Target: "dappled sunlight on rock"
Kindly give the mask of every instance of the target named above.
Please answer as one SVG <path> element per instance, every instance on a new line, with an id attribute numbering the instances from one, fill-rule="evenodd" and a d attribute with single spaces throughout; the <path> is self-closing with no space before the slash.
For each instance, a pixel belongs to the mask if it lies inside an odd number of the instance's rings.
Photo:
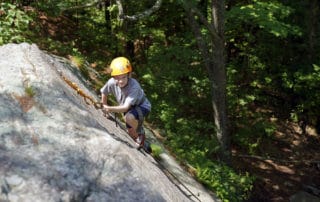
<path id="1" fill-rule="evenodd" d="M 82 92 L 96 100 L 100 99 L 87 87 L 85 80 L 80 76 L 78 69 L 65 59 L 45 53 L 39 50 L 37 45 L 21 44 L 9 44 L 0 47 L 0 184 L 1 188 L 0 201 L 159 201 L 193 201 L 192 197 L 181 190 L 160 168 L 157 162 L 149 155 L 137 150 L 133 142 L 120 127 L 116 126 L 114 122 L 104 117 L 102 111 L 94 107 L 91 102 L 86 101 L 75 89 L 70 88 L 61 75 L 76 83 Z M 209 194 L 202 193 L 201 197 L 205 196 L 207 201 L 214 201 Z"/>

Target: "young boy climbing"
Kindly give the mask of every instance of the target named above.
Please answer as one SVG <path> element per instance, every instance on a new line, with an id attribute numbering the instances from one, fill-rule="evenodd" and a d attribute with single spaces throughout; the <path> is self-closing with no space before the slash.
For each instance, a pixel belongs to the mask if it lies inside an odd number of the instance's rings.
<path id="1" fill-rule="evenodd" d="M 134 140 L 137 144 L 139 148 L 143 147 L 145 139 L 145 133 L 143 127 L 143 121 L 145 116 L 150 112 L 151 108 L 151 104 L 147 98 L 143 90 L 137 80 L 131 78 L 132 67 L 129 60 L 124 57 L 118 57 L 113 59 L 110 65 L 111 77 L 101 89 L 101 102 L 103 105 L 103 110 L 109 112 L 124 113 L 124 117 L 129 134 Z M 109 94 L 111 94 L 114 96 L 119 106 L 111 106 L 107 104 Z"/>

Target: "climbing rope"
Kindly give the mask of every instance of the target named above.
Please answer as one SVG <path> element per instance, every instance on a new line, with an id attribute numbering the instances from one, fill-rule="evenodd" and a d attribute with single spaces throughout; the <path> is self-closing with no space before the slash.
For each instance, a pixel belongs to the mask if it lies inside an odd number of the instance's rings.
<path id="1" fill-rule="evenodd" d="M 62 79 L 72 88 L 82 97 L 83 97 L 84 100 L 86 104 L 90 105 L 91 103 L 95 108 L 96 109 L 102 109 L 102 103 L 95 101 L 91 96 L 87 95 L 84 91 L 79 88 L 77 84 L 71 81 L 62 74 L 62 72 L 59 72 Z"/>
<path id="2" fill-rule="evenodd" d="M 113 116 L 106 112 L 103 108 L 103 104 L 94 100 L 91 96 L 87 95 L 84 91 L 79 88 L 77 84 L 71 81 L 66 77 L 63 75 L 61 71 L 58 71 L 62 79 L 73 89 L 84 99 L 85 103 L 89 105 L 92 104 L 97 110 L 101 109 L 103 113 L 104 116 L 108 118 L 112 117 L 114 120 L 117 128 L 119 125 L 119 124 L 117 120 L 117 116 L 114 114 Z M 122 129 L 126 131 L 123 127 Z"/>

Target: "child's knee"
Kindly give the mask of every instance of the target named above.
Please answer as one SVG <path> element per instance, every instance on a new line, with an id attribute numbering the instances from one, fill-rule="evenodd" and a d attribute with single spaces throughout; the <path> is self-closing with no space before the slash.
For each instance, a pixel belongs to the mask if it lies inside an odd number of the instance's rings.
<path id="1" fill-rule="evenodd" d="M 131 113 L 127 113 L 125 116 L 126 121 L 131 121 L 135 119 L 135 118 Z"/>

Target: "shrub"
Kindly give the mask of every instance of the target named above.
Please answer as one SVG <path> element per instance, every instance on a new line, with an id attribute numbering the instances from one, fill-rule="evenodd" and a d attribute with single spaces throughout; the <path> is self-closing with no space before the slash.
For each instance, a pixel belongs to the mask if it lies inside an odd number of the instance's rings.
<path id="1" fill-rule="evenodd" d="M 0 3 L 0 45 L 13 42 L 14 43 L 18 43 L 28 41 L 26 37 L 25 36 L 29 33 L 28 28 L 30 21 L 31 23 L 31 18 L 28 14 L 21 10 L 16 6 L 12 4 L 8 3 Z"/>

